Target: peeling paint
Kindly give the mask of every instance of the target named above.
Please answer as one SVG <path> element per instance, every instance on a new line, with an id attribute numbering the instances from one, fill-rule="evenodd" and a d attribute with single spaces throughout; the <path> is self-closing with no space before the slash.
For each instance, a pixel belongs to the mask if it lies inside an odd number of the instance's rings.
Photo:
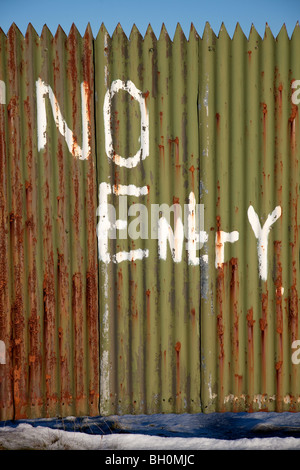
<path id="1" fill-rule="evenodd" d="M 6 363 L 6 349 L 5 344 L 1 339 L 0 344 L 0 365 L 5 365 Z"/>
<path id="2" fill-rule="evenodd" d="M 239 240 L 239 235 L 238 231 L 234 231 L 229 233 L 221 230 L 218 230 L 216 233 L 215 249 L 216 253 L 215 260 L 215 264 L 216 268 L 219 268 L 223 266 L 225 257 L 224 252 L 225 254 L 225 243 L 234 243 Z"/>
<path id="3" fill-rule="evenodd" d="M 0 104 L 5 105 L 6 103 L 6 86 L 4 81 L 2 80 L 0 80 Z"/>
<path id="4" fill-rule="evenodd" d="M 279 206 L 276 207 L 271 214 L 269 214 L 263 226 L 261 226 L 258 216 L 251 205 L 248 210 L 248 218 L 252 228 L 255 236 L 257 239 L 257 249 L 259 269 L 259 274 L 262 280 L 266 281 L 268 274 L 268 236 L 272 226 L 281 215 L 281 207 Z"/>

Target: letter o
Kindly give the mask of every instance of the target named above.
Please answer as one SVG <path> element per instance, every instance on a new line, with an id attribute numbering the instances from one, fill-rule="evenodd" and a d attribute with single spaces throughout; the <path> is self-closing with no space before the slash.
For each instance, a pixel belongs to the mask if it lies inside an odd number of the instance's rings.
<path id="1" fill-rule="evenodd" d="M 149 118 L 145 100 L 141 91 L 129 80 L 125 82 L 118 79 L 112 82 L 110 89 L 105 94 L 103 109 L 104 121 L 105 143 L 105 148 L 107 156 L 115 162 L 118 166 L 130 168 L 136 167 L 140 161 L 145 159 L 149 154 Z M 136 154 L 131 157 L 125 157 L 118 155 L 114 152 L 111 128 L 111 102 L 114 95 L 121 90 L 128 92 L 135 100 L 137 100 L 140 106 L 141 118 L 141 124 L 140 147 Z"/>

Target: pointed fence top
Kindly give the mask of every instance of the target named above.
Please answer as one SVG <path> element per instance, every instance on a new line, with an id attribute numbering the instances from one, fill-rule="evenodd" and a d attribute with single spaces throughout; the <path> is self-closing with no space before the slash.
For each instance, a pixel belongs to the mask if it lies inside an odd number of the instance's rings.
<path id="1" fill-rule="evenodd" d="M 160 38 L 164 37 L 172 41 L 178 36 L 189 38 L 195 37 L 201 39 L 209 34 L 216 38 L 219 38 L 227 36 L 232 39 L 236 36 L 244 35 L 248 41 L 268 38 L 273 36 L 274 39 L 286 35 L 289 39 L 299 34 L 299 21 L 296 22 L 295 27 L 289 38 L 285 22 L 282 26 L 277 36 L 275 37 L 268 23 L 266 23 L 263 36 L 259 34 L 253 22 L 249 30 L 248 39 L 239 22 L 237 22 L 234 32 L 231 37 L 228 32 L 225 23 L 222 21 L 218 34 L 214 30 L 208 21 L 206 21 L 202 36 L 198 33 L 194 23 L 191 23 L 189 32 L 186 35 L 179 21 L 177 24 L 173 39 L 169 35 L 167 28 L 163 21 L 160 32 L 158 36 Z M 66 36 L 74 35 L 80 37 L 89 36 L 96 39 L 99 33 L 104 33 L 112 37 L 116 35 L 124 35 L 128 40 L 135 35 L 139 36 L 143 39 L 150 34 L 156 37 L 150 22 L 143 37 L 137 25 L 134 22 L 129 36 L 126 35 L 120 22 L 119 22 L 112 33 L 109 34 L 103 22 L 94 38 L 90 22 L 87 25 L 83 35 L 80 34 L 75 23 L 72 23 L 69 33 Z M 31 34 L 39 36 L 34 27 L 30 22 L 28 25 L 24 36 L 16 24 L 17 23 L 12 23 L 5 36 L 10 36 L 14 34 L 22 35 L 24 39 L 26 35 Z M 54 35 L 46 24 L 42 27 L 41 36 L 49 35 L 51 37 L 56 36 L 58 31 L 60 35 L 64 30 L 59 24 Z"/>

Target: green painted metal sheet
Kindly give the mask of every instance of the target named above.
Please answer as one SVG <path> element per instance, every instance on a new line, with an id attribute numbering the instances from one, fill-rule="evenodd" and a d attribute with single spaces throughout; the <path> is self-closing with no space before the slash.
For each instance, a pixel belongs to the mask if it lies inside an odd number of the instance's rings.
<path id="1" fill-rule="evenodd" d="M 192 412 L 200 409 L 200 356 L 199 352 L 200 272 L 199 265 L 190 267 L 184 241 L 179 241 L 174 258 L 168 245 L 165 261 L 159 254 L 159 241 L 153 214 L 163 204 L 174 209 L 170 218 L 170 226 L 175 232 L 175 223 L 184 222 L 184 204 L 188 204 L 190 191 L 199 203 L 199 146 L 197 126 L 198 66 L 198 37 L 194 29 L 188 42 L 179 26 L 172 43 L 164 27 L 158 41 L 149 27 L 144 39 L 134 27 L 128 40 L 119 25 L 111 38 L 102 26 L 95 41 L 96 130 L 97 134 L 98 185 L 108 184 L 112 189 L 107 201 L 114 206 L 118 217 L 123 203 L 118 188 L 122 185 L 133 185 L 137 188 L 146 188 L 144 196 L 127 196 L 125 212 L 127 228 L 110 243 L 108 249 L 110 260 L 100 262 L 99 268 L 101 309 L 100 332 L 100 368 L 101 372 L 100 389 L 101 411 L 108 413 L 127 413 Z M 129 215 L 137 203 L 143 205 L 148 226 L 144 238 L 133 239 L 130 235 L 130 228 L 135 218 Z M 132 167 L 130 159 L 139 151 L 143 123 L 141 106 L 148 117 L 147 129 L 149 145 L 148 155 L 145 148 L 137 164 Z M 129 253 L 136 249 L 131 261 L 114 262 L 113 256 L 121 251 Z M 113 137 L 113 151 L 108 156 L 105 142 L 111 126 Z M 131 82 L 140 91 L 140 103 L 132 97 Z M 104 107 L 105 96 L 111 96 L 110 109 Z M 120 91 L 113 93 L 116 81 L 120 81 Z M 105 120 L 111 121 L 105 129 Z M 114 153 L 122 158 L 120 163 Z M 142 259 L 137 258 L 140 249 Z"/>
<path id="2" fill-rule="evenodd" d="M 297 210 L 299 189 L 298 147 L 299 133 L 298 105 L 293 102 L 293 81 L 300 75 L 299 62 L 296 57 L 299 46 L 299 26 L 295 28 L 293 36 L 289 40 L 284 26 L 275 40 L 268 26 L 262 39 L 252 27 L 248 41 L 238 26 L 231 41 L 223 25 L 217 38 L 207 24 L 202 38 L 199 66 L 201 106 L 199 124 L 200 133 L 201 177 L 203 184 L 202 200 L 205 206 L 205 225 L 210 234 L 208 249 L 207 295 L 201 299 L 201 340 L 202 396 L 207 410 L 229 411 L 260 410 L 278 411 L 299 409 L 299 367 L 292 357 L 295 351 L 293 341 L 298 339 L 299 242 L 298 237 L 299 215 Z M 220 252 L 224 247 L 224 259 Z M 238 232 L 236 241 L 233 231 Z"/>
<path id="3" fill-rule="evenodd" d="M 298 233 L 299 159 L 300 35 L 298 23 L 290 39 L 284 26 L 275 39 L 267 25 L 263 39 L 252 27 L 248 39 L 238 25 L 231 39 L 223 24 L 217 36 L 207 23 L 201 38 L 192 25 L 188 39 L 179 24 L 172 40 L 163 25 L 158 39 L 149 26 L 143 38 L 135 26 L 128 39 L 119 24 L 111 37 L 103 24 L 94 38 L 89 26 L 82 38 L 73 24 L 68 36 L 59 27 L 54 37 L 45 25 L 40 38 L 30 25 L 24 38 L 14 24 L 6 34 L 0 32 L 0 255 L 0 419 L 48 416 L 235 411 L 299 411 L 299 241 Z"/>

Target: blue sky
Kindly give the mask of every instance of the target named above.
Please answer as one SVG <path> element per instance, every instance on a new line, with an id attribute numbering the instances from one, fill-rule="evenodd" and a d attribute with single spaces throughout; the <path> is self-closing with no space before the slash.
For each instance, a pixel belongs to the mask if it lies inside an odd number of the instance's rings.
<path id="1" fill-rule="evenodd" d="M 247 37 L 248 36 L 252 22 L 259 33 L 263 37 L 266 21 L 276 37 L 284 23 L 290 36 L 298 20 L 300 20 L 300 0 L 235 0 L 231 1 L 219 0 L 150 0 L 146 1 L 136 0 L 47 0 L 0 0 L 1 13 L 0 18 L 0 26 L 6 34 L 13 21 L 25 35 L 28 23 L 32 23 L 39 36 L 45 23 L 54 34 L 59 24 L 67 34 L 74 21 L 80 33 L 84 34 L 87 24 L 90 23 L 95 37 L 103 21 L 109 33 L 112 34 L 119 21 L 128 36 L 134 23 L 144 36 L 148 25 L 150 23 L 156 35 L 160 33 L 162 22 L 166 25 L 169 35 L 173 38 L 177 23 L 181 24 L 184 32 L 188 37 L 191 23 L 193 23 L 201 37 L 207 20 L 217 35 L 223 21 L 231 38 L 238 21 Z"/>

